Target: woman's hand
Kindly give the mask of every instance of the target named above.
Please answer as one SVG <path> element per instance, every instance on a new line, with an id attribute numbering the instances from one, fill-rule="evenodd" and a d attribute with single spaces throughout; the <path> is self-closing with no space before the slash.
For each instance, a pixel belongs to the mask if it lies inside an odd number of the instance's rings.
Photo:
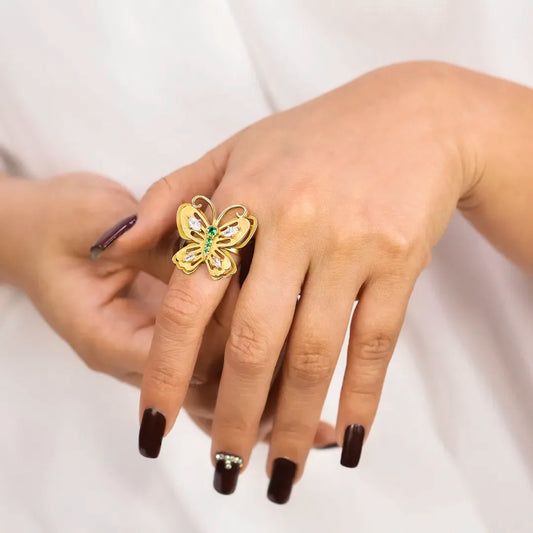
<path id="1" fill-rule="evenodd" d="M 134 250 L 173 226 L 177 206 L 193 197 L 184 195 L 183 183 L 196 182 L 195 194 L 210 196 L 219 210 L 234 204 L 243 204 L 260 221 L 250 271 L 237 299 L 227 344 L 212 430 L 212 460 L 221 451 L 241 458 L 246 467 L 282 347 L 288 335 L 287 351 L 281 366 L 281 379 L 267 468 L 270 477 L 269 498 L 279 503 L 287 502 L 293 481 L 302 475 L 307 455 L 312 444 L 326 393 L 348 325 L 350 329 L 347 367 L 340 397 L 336 436 L 343 445 L 341 465 L 356 467 L 363 440 L 372 425 L 386 372 L 403 320 L 408 300 L 417 277 L 430 260 L 430 251 L 443 233 L 457 205 L 476 183 L 476 154 L 469 136 L 473 96 L 461 88 L 461 70 L 443 64 L 402 64 L 378 70 L 306 104 L 264 119 L 239 133 L 195 163 L 157 182 L 148 192 L 139 208 L 139 222 L 120 244 L 123 250 Z M 203 267 L 189 277 L 176 269 L 157 319 L 154 339 L 143 379 L 140 407 L 142 441 L 156 443 L 171 430 L 187 391 L 204 331 L 231 281 L 212 281 Z M 222 476 L 236 478 L 235 469 L 220 470 Z M 352 318 L 354 300 L 359 302 Z"/>
<path id="2" fill-rule="evenodd" d="M 122 185 L 100 176 L 85 173 L 61 176 L 40 182 L 9 178 L 0 178 L 1 199 L 8 201 L 1 211 L 6 218 L 0 248 L 0 275 L 26 292 L 47 321 L 73 348 L 91 369 L 106 373 L 134 385 L 140 385 L 144 365 L 148 355 L 153 333 L 156 313 L 160 306 L 173 268 L 170 258 L 176 243 L 176 231 L 170 231 L 137 252 L 128 254 L 114 254 L 113 240 L 133 226 L 138 203 Z M 239 284 L 237 278 L 213 316 L 203 343 L 185 404 L 186 410 L 199 427 L 210 433 L 230 320 L 239 290 Z M 266 439 L 271 429 L 275 393 L 273 389 L 270 404 L 263 417 L 259 438 Z M 330 425 L 322 424 L 316 436 L 316 446 L 327 444 L 334 438 Z M 115 229 L 103 231 L 110 226 Z"/>
<path id="3" fill-rule="evenodd" d="M 18 211 L 12 218 L 8 230 L 4 232 L 2 262 L 5 277 L 26 292 L 47 321 L 73 348 L 91 369 L 101 371 L 139 386 L 153 334 L 156 311 L 167 286 L 153 277 L 140 272 L 141 268 L 164 277 L 164 268 L 157 256 L 160 249 L 166 258 L 172 249 L 162 250 L 164 242 L 156 253 L 134 254 L 119 260 L 104 257 L 95 262 L 89 253 L 90 246 L 110 223 L 136 212 L 137 202 L 127 190 L 111 180 L 91 174 L 72 174 L 37 182 L 7 178 L 2 181 L 2 185 L 10 188 L 5 197 L 18 204 Z"/>

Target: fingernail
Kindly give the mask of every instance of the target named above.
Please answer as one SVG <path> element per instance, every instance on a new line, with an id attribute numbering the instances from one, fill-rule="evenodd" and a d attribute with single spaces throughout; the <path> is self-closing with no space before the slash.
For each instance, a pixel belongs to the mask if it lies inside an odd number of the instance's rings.
<path id="1" fill-rule="evenodd" d="M 272 473 L 268 489 L 267 496 L 269 500 L 275 503 L 282 504 L 286 503 L 289 499 L 296 473 L 297 466 L 295 462 L 283 457 L 278 457 L 273 462 Z"/>
<path id="2" fill-rule="evenodd" d="M 162 439 L 165 430 L 166 420 L 163 414 L 152 408 L 148 408 L 144 410 L 139 432 L 139 450 L 142 455 L 149 458 L 154 458 L 158 457 L 160 451 Z"/>
<path id="3" fill-rule="evenodd" d="M 317 447 L 316 449 L 322 450 L 325 449 L 338 448 L 339 446 L 336 441 L 331 443 L 327 444 L 324 446 Z"/>
<path id="4" fill-rule="evenodd" d="M 215 455 L 216 462 L 213 485 L 216 491 L 222 494 L 228 495 L 233 493 L 235 491 L 241 467 L 243 462 L 241 457 L 225 453 L 226 452 L 220 452 Z"/>
<path id="5" fill-rule="evenodd" d="M 106 231 L 99 237 L 90 250 L 91 258 L 96 259 L 118 238 L 131 228 L 137 222 L 137 215 L 133 214 L 121 220 L 111 228 Z"/>
<path id="6" fill-rule="evenodd" d="M 365 430 L 363 426 L 359 424 L 350 424 L 345 430 L 343 446 L 340 463 L 345 467 L 354 468 L 358 465 L 360 459 L 362 448 L 365 432 Z"/>

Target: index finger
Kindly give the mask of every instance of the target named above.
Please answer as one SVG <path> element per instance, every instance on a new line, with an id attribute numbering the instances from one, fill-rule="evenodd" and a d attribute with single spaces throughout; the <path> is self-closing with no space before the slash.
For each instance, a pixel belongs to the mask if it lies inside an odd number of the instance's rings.
<path id="1" fill-rule="evenodd" d="M 159 313 L 157 317 L 153 339 L 141 386 L 140 410 L 141 424 L 139 434 L 139 451 L 144 457 L 156 458 L 159 454 L 162 438 L 171 430 L 186 396 L 205 328 L 224 294 L 229 282 L 229 278 L 213 281 L 205 268 L 200 268 L 192 275 L 187 275 L 176 269 L 173 274 Z"/>

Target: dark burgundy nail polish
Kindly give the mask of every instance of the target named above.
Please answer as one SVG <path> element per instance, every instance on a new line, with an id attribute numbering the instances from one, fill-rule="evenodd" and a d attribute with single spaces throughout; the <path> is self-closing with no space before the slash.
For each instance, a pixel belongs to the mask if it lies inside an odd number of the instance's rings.
<path id="1" fill-rule="evenodd" d="M 326 449 L 336 448 L 341 447 L 336 443 L 338 442 L 333 442 L 328 444 L 327 444 L 324 446 L 323 446 L 316 448 L 321 450 Z"/>
<path id="2" fill-rule="evenodd" d="M 133 214 L 121 220 L 116 224 L 101 235 L 90 249 L 91 257 L 96 260 L 113 242 L 131 228 L 137 222 L 137 215 Z"/>
<path id="3" fill-rule="evenodd" d="M 363 426 L 359 424 L 350 424 L 345 430 L 343 446 L 340 463 L 345 467 L 354 468 L 358 465 L 360 459 L 362 448 L 365 432 L 365 430 Z"/>
<path id="4" fill-rule="evenodd" d="M 235 491 L 242 463 L 242 459 L 238 456 L 232 455 L 225 452 L 220 452 L 215 455 L 216 463 L 213 485 L 216 491 L 222 494 L 228 495 L 233 493 Z"/>
<path id="5" fill-rule="evenodd" d="M 144 410 L 139 432 L 139 450 L 142 455 L 149 458 L 154 458 L 158 457 L 160 451 L 162 439 L 165 430 L 166 420 L 163 414 L 152 408 L 148 408 Z"/>
<path id="6" fill-rule="evenodd" d="M 286 503 L 289 499 L 296 473 L 297 466 L 295 462 L 283 457 L 278 457 L 273 462 L 272 473 L 268 489 L 267 496 L 269 500 L 275 503 L 282 504 Z"/>

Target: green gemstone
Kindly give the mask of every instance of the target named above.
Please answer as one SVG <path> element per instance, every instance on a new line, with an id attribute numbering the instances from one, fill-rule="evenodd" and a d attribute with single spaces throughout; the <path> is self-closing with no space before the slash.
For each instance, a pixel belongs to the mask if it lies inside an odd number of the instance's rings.
<path id="1" fill-rule="evenodd" d="M 206 255 L 209 251 L 211 247 L 212 243 L 212 238 L 208 237 L 206 240 L 204 247 L 204 255 Z"/>
<path id="2" fill-rule="evenodd" d="M 207 230 L 207 234 L 212 237 L 214 237 L 217 233 L 218 231 L 216 227 L 214 226 L 209 226 Z"/>
<path id="3" fill-rule="evenodd" d="M 204 255 L 208 254 L 212 245 L 213 240 L 212 236 L 208 236 L 205 241 L 204 250 Z M 216 234 L 217 228 L 213 226 L 210 226 L 207 230 L 208 235 L 212 235 Z M 213 229 L 214 231 L 216 233 L 213 233 Z"/>

